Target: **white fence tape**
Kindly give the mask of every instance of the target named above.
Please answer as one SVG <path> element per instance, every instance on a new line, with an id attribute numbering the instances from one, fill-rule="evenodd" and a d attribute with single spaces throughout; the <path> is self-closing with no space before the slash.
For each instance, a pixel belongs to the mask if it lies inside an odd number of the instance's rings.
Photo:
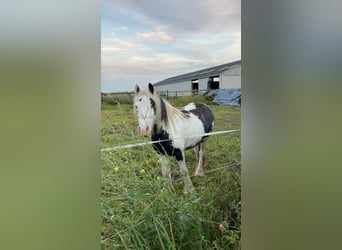
<path id="1" fill-rule="evenodd" d="M 198 135 L 194 135 L 186 137 L 178 138 L 173 138 L 162 140 L 145 142 L 130 144 L 119 146 L 104 148 L 101 149 L 101 152 L 113 151 L 119 149 L 129 148 L 141 146 L 151 144 L 158 143 L 166 141 L 177 140 L 186 138 L 197 137 L 213 135 L 228 133 L 240 131 L 240 129 L 233 129 L 235 130 L 230 130 L 220 131 L 205 133 Z"/>

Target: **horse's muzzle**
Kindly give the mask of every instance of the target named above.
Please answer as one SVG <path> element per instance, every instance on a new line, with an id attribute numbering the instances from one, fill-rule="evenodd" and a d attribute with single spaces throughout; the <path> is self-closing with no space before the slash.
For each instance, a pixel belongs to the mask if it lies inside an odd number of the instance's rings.
<path id="1" fill-rule="evenodd" d="M 144 136 L 146 137 L 150 135 L 150 129 L 148 125 L 146 126 L 138 126 L 138 132 Z"/>

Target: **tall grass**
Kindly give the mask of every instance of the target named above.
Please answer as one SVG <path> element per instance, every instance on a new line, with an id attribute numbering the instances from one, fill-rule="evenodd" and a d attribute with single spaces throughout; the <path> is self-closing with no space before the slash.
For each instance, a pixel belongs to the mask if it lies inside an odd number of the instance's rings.
<path id="1" fill-rule="evenodd" d="M 195 192 L 189 195 L 182 195 L 183 186 L 177 162 L 171 159 L 174 192 L 169 192 L 169 184 L 161 177 L 159 160 L 151 145 L 102 153 L 102 194 L 101 198 L 102 218 L 102 249 L 240 249 L 241 198 L 240 193 L 240 133 L 211 136 L 208 141 L 207 154 L 207 171 L 213 170 L 201 178 L 192 178 L 195 188 Z M 149 140 L 139 136 L 136 132 L 136 123 L 132 107 L 126 103 L 111 107 L 107 105 L 102 109 L 102 147 L 108 147 Z M 215 130 L 231 129 L 240 127 L 240 107 L 235 107 L 211 105 L 215 116 Z M 195 162 L 195 155 L 191 149 L 185 153 L 186 162 L 190 172 L 194 172 Z M 182 106 L 191 101 L 190 97 L 169 100 L 175 106 Z M 199 97 L 198 101 L 207 101 Z"/>

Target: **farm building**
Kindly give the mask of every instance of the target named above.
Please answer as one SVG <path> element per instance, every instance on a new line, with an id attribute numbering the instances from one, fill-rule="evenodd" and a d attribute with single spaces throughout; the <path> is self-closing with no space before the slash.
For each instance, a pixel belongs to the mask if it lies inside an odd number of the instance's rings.
<path id="1" fill-rule="evenodd" d="M 236 61 L 213 67 L 197 71 L 176 76 L 163 80 L 154 84 L 154 87 L 158 93 L 163 94 L 167 91 L 168 96 L 183 95 L 188 95 L 195 94 L 199 92 L 204 92 L 217 89 L 241 88 L 241 60 Z"/>

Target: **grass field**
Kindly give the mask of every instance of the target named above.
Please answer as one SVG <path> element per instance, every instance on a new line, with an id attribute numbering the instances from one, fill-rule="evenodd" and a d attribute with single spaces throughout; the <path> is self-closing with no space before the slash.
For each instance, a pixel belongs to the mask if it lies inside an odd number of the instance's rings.
<path id="1" fill-rule="evenodd" d="M 240 131 L 227 134 L 209 136 L 207 144 L 207 161 L 205 171 L 209 172 L 203 177 L 191 177 L 196 191 L 189 195 L 183 195 L 183 181 L 179 181 L 180 176 L 178 164 L 175 159 L 171 159 L 174 192 L 170 192 L 160 173 L 161 168 L 158 158 L 151 145 L 118 150 L 102 153 L 102 175 L 101 202 L 102 224 L 101 241 L 102 249 L 241 249 L 240 240 L 241 236 L 240 225 L 241 221 L 240 150 Z M 131 104 L 118 104 L 113 106 L 109 105 L 102 105 L 102 120 L 101 143 L 103 148 L 140 142 L 149 141 L 149 139 L 138 135 L 136 131 L 137 124 Z M 173 106 L 180 107 L 192 101 L 200 101 L 208 103 L 214 112 L 215 120 L 215 126 L 214 131 L 226 130 L 240 128 L 240 107 L 213 105 L 202 97 L 180 97 L 169 101 Z M 195 171 L 195 155 L 193 150 L 187 150 L 185 156 L 190 175 Z"/>

